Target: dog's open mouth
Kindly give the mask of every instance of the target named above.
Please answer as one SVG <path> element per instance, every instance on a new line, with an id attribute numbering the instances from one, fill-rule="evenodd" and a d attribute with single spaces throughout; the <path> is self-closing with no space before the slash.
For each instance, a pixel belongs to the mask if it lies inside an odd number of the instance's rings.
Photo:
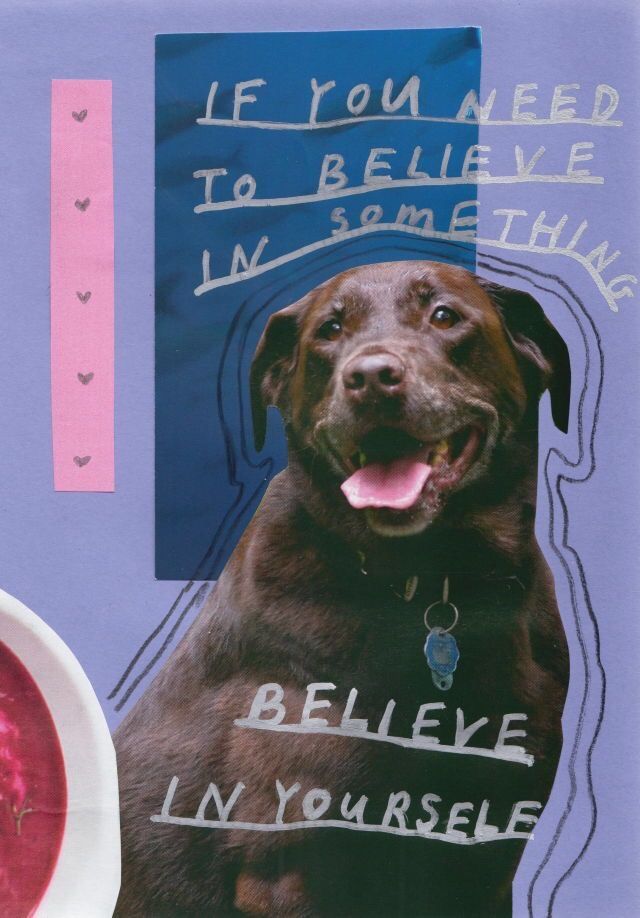
<path id="1" fill-rule="evenodd" d="M 352 455 L 347 464 L 352 474 L 342 483 L 341 488 L 350 505 L 355 509 L 382 508 L 398 511 L 409 510 L 418 502 L 428 488 L 433 497 L 456 486 L 465 475 L 478 455 L 484 438 L 483 431 L 475 425 L 469 425 L 436 442 L 422 441 L 401 430 L 387 427 L 375 428 L 363 438 L 356 453 Z"/>

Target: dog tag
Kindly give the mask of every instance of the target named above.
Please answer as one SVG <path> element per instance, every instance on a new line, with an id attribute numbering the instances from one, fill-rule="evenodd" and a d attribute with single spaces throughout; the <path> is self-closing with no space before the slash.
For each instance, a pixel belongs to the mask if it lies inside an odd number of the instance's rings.
<path id="1" fill-rule="evenodd" d="M 440 627 L 436 626 L 429 631 L 424 647 L 424 651 L 427 663 L 431 671 L 434 684 L 437 688 L 443 691 L 449 690 L 453 683 L 453 674 L 456 669 L 460 655 L 456 640 L 451 634 Z"/>

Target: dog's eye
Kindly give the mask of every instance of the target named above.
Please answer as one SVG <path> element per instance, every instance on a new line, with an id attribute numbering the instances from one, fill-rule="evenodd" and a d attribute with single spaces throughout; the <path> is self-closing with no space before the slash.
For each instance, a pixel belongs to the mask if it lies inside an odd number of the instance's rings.
<path id="1" fill-rule="evenodd" d="M 439 329 L 449 329 L 460 321 L 460 316 L 453 310 L 447 307 L 440 306 L 435 309 L 430 318 L 430 323 L 435 327 Z"/>
<path id="2" fill-rule="evenodd" d="M 317 332 L 317 336 L 325 340 L 334 341 L 338 339 L 342 332 L 342 324 L 338 318 L 335 317 L 323 323 L 319 328 Z"/>

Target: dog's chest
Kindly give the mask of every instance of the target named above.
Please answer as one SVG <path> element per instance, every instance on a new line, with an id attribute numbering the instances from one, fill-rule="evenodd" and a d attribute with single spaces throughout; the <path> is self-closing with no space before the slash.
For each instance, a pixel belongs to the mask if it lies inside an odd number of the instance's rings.
<path id="1" fill-rule="evenodd" d="M 320 729 L 308 736 L 309 758 L 317 764 L 313 780 L 319 788 L 329 786 L 336 796 L 348 792 L 356 799 L 364 793 L 380 819 L 384 819 L 390 793 L 406 792 L 411 798 L 410 808 L 419 809 L 423 795 L 433 793 L 442 799 L 444 808 L 473 797 L 478 808 L 487 797 L 495 800 L 494 808 L 510 807 L 516 799 L 526 799 L 533 772 L 523 757 L 514 764 L 509 746 L 527 747 L 527 742 L 511 736 L 510 730 L 526 730 L 529 707 L 518 691 L 516 656 L 517 637 L 505 616 L 503 628 L 492 614 L 486 615 L 486 626 L 479 625 L 478 609 L 466 603 L 459 612 L 475 616 L 475 627 L 461 620 L 456 632 L 460 658 L 448 691 L 437 688 L 423 650 L 428 631 L 421 601 L 405 603 L 393 596 L 364 597 L 342 611 L 346 626 L 341 628 L 339 615 L 334 620 L 333 655 L 314 654 L 314 644 L 307 649 L 305 685 L 297 685 L 297 693 L 308 691 L 310 717 L 326 721 L 332 733 L 330 756 L 324 754 L 328 744 Z M 287 712 L 304 727 L 301 711 Z"/>
<path id="2" fill-rule="evenodd" d="M 517 607 L 500 596 L 492 595 L 462 597 L 455 608 L 430 602 L 434 597 L 417 595 L 411 602 L 405 602 L 390 590 L 381 590 L 377 597 L 367 593 L 333 617 L 336 653 L 334 663 L 342 679 L 357 678 L 357 686 L 375 699 L 381 693 L 407 704 L 442 703 L 497 714 L 502 703 L 517 701 L 520 694 L 519 674 L 528 651 L 517 615 Z M 434 656 L 436 662 L 448 659 L 451 676 L 448 689 L 443 689 L 434 667 Z M 357 619 L 359 627 L 340 628 L 343 616 L 346 621 Z M 433 654 L 433 640 L 437 636 L 444 645 L 443 650 Z M 427 654 L 426 643 L 428 638 L 432 645 L 431 653 Z"/>

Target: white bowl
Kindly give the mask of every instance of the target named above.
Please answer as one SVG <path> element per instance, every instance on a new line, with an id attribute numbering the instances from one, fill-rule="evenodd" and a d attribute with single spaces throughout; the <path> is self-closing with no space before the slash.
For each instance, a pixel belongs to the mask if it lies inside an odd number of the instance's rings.
<path id="1" fill-rule="evenodd" d="M 54 721 L 63 754 L 67 786 L 67 815 L 58 859 L 47 888 L 35 912 L 38 918 L 109 918 L 113 913 L 120 886 L 120 840 L 118 786 L 115 754 L 108 727 L 93 688 L 78 661 L 60 637 L 41 619 L 15 598 L 0 589 L 0 640 L 17 656 L 39 688 Z"/>

